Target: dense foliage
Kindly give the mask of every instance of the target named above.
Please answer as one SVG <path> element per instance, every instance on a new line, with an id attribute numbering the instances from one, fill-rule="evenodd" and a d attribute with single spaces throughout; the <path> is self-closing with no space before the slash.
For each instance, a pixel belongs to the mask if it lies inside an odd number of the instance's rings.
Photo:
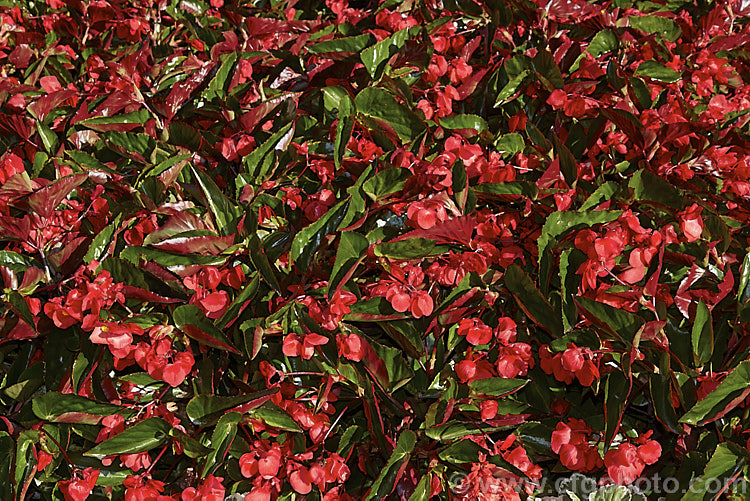
<path id="1" fill-rule="evenodd" d="M 749 471 L 750 373 L 750 156 L 750 35 L 748 2 L 529 0 L 244 1 L 202 0 L 4 0 L 0 9 L 0 274 L 3 282 L 0 342 L 0 499 L 218 500 L 237 492 L 247 501 L 283 499 L 516 499 L 553 492 L 548 480 L 576 472 L 624 485 L 657 472 L 676 484 L 666 498 L 693 500 L 732 494 Z M 686 491 L 691 482 L 719 485 L 713 492 Z M 659 496 L 664 486 L 654 482 L 648 495 Z"/>

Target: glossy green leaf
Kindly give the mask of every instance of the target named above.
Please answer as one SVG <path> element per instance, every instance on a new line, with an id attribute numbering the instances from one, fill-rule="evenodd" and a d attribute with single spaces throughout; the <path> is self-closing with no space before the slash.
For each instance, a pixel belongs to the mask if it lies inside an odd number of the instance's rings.
<path id="1" fill-rule="evenodd" d="M 374 37 L 370 34 L 365 34 L 361 35 L 342 38 L 315 43 L 307 47 L 308 52 L 315 54 L 335 53 L 342 52 L 360 53 L 364 49 L 370 45 L 374 41 Z"/>
<path id="2" fill-rule="evenodd" d="M 674 208 L 680 208 L 684 205 L 684 200 L 675 187 L 663 179 L 646 170 L 642 170 L 637 172 L 631 177 L 628 186 L 633 189 L 636 200 L 653 202 Z"/>
<path id="3" fill-rule="evenodd" d="M 605 388 L 604 404 L 605 418 L 605 433 L 604 446 L 608 447 L 619 430 L 626 404 L 630 394 L 631 384 L 622 370 L 616 370 L 607 376 Z"/>
<path id="4" fill-rule="evenodd" d="M 526 380 L 508 378 L 493 377 L 489 378 L 474 380 L 469 382 L 469 387 L 473 390 L 478 393 L 489 395 L 495 397 L 503 397 L 516 392 L 525 386 L 530 381 Z"/>
<path id="5" fill-rule="evenodd" d="M 132 410 L 108 403 L 102 403 L 74 394 L 63 394 L 56 392 L 48 392 L 32 400 L 32 407 L 34 414 L 40 419 L 45 421 L 67 423 L 98 424 L 105 415 L 121 414 L 128 417 L 134 414 Z"/>
<path id="6" fill-rule="evenodd" d="M 560 317 L 557 315 L 549 302 L 542 294 L 525 271 L 517 265 L 514 264 L 507 268 L 504 276 L 505 284 L 509 292 L 513 295 L 521 309 L 537 324 L 542 327 L 555 337 L 562 335 L 562 325 Z"/>
<path id="7" fill-rule="evenodd" d="M 333 233 L 339 225 L 343 219 L 347 209 L 349 201 L 345 200 L 340 202 L 330 209 L 319 219 L 301 230 L 295 237 L 292 243 L 290 256 L 295 264 L 301 269 L 305 269 L 310 263 L 312 257 L 327 236 Z"/>
<path id="8" fill-rule="evenodd" d="M 618 47 L 618 37 L 613 31 L 607 30 L 602 30 L 596 34 L 587 47 L 587 52 L 596 58 L 597 57 L 603 54 L 616 51 Z"/>
<path id="9" fill-rule="evenodd" d="M 114 454 L 134 454 L 150 450 L 166 443 L 169 439 L 169 433 L 172 428 L 171 425 L 159 417 L 152 417 L 139 422 L 120 433 L 97 445 L 86 453 L 87 456 L 92 456 L 100 459 L 106 456 Z"/>
<path id="10" fill-rule="evenodd" d="M 230 235 L 236 231 L 236 227 L 234 223 L 241 215 L 240 211 L 219 189 L 207 173 L 191 165 L 190 169 L 195 179 L 201 188 L 207 201 L 208 205 L 217 227 L 221 235 Z"/>
<path id="11" fill-rule="evenodd" d="M 394 242 L 384 242 L 374 246 L 374 252 L 376 256 L 386 257 L 390 259 L 400 260 L 415 259 L 438 253 L 440 253 L 440 249 L 436 249 L 436 241 L 424 238 L 411 238 L 409 239 L 401 240 Z"/>
<path id="12" fill-rule="evenodd" d="M 510 99 L 519 89 L 531 73 L 529 70 L 523 70 L 522 72 L 510 79 L 508 83 L 504 86 L 498 94 L 494 107 L 496 108 L 500 106 Z"/>
<path id="13" fill-rule="evenodd" d="M 736 479 L 738 474 L 743 471 L 750 459 L 747 450 L 731 442 L 724 442 L 717 446 L 706 466 L 703 474 L 693 480 L 690 487 L 680 500 L 685 501 L 707 501 L 716 499 L 718 493 L 731 481 Z"/>
<path id="14" fill-rule="evenodd" d="M 657 80 L 669 83 L 677 82 L 680 78 L 680 73 L 662 64 L 652 60 L 648 60 L 640 64 L 636 70 L 635 75 L 640 76 L 645 76 Z"/>
<path id="15" fill-rule="evenodd" d="M 212 434 L 210 443 L 213 450 L 206 458 L 200 477 L 204 478 L 223 463 L 231 444 L 235 438 L 238 430 L 238 425 L 242 415 L 237 412 L 230 412 L 220 418 Z"/>
<path id="16" fill-rule="evenodd" d="M 285 411 L 279 407 L 268 402 L 261 406 L 251 410 L 250 412 L 250 416 L 263 422 L 269 426 L 285 431 L 301 433 L 302 431 L 292 417 Z"/>
<path id="17" fill-rule="evenodd" d="M 697 362 L 702 365 L 710 360 L 714 349 L 714 334 L 713 323 L 710 310 L 701 299 L 697 305 L 695 318 L 693 324 L 691 340 L 692 340 L 693 351 Z"/>
<path id="18" fill-rule="evenodd" d="M 268 389 L 262 391 L 229 397 L 213 395 L 197 395 L 190 400 L 187 405 L 185 410 L 187 415 L 194 424 L 203 426 L 212 421 L 228 410 L 244 404 L 253 403 L 256 407 L 261 405 L 268 400 L 274 394 L 279 390 L 274 389 Z"/>
<path id="19" fill-rule="evenodd" d="M 470 129 L 475 130 L 478 134 L 488 129 L 487 123 L 483 118 L 476 115 L 464 114 L 460 114 L 438 119 L 440 126 L 447 129 Z"/>
<path id="20" fill-rule="evenodd" d="M 680 27 L 675 22 L 668 18 L 662 16 L 650 15 L 645 16 L 630 16 L 628 20 L 631 26 L 636 29 L 648 33 L 655 34 L 659 34 L 665 39 L 671 42 L 675 42 L 682 35 Z"/>
<path id="21" fill-rule="evenodd" d="M 388 461 L 371 487 L 368 494 L 363 500 L 368 501 L 386 499 L 394 490 L 403 473 L 402 466 L 407 463 L 416 444 L 416 436 L 414 432 L 407 430 L 401 433 L 395 448 Z"/>
<path id="22" fill-rule="evenodd" d="M 589 319 L 596 325 L 609 331 L 609 332 L 618 336 L 624 341 L 629 343 L 633 341 L 644 323 L 642 318 L 623 309 L 617 308 L 604 303 L 598 302 L 588 298 L 579 296 L 575 298 L 575 302 L 580 306 Z"/>
<path id="23" fill-rule="evenodd" d="M 382 75 L 386 65 L 389 60 L 402 49 L 408 40 L 418 35 L 423 28 L 420 26 L 413 26 L 413 27 L 402 29 L 362 51 L 360 55 L 361 60 L 370 75 L 375 81 L 379 80 Z"/>
<path id="24" fill-rule="evenodd" d="M 719 419 L 738 406 L 750 393 L 750 361 L 743 361 L 720 383 L 718 387 L 707 396 L 698 402 L 680 418 L 680 422 L 692 425 L 702 425 Z"/>
<path id="25" fill-rule="evenodd" d="M 406 182 L 412 174 L 407 168 L 389 168 L 379 172 L 374 176 L 363 183 L 362 188 L 367 195 L 374 200 L 381 198 L 399 191 L 403 188 Z"/>
<path id="26" fill-rule="evenodd" d="M 186 304 L 176 308 L 173 313 L 173 318 L 177 327 L 184 331 L 188 336 L 202 344 L 215 348 L 237 354 L 242 354 L 230 342 L 222 331 L 217 328 L 204 314 L 197 306 L 190 304 Z"/>
<path id="27" fill-rule="evenodd" d="M 403 142 L 410 142 L 417 138 L 425 129 L 425 125 L 419 117 L 389 94 L 383 90 L 375 87 L 368 87 L 359 92 L 355 99 L 356 106 L 358 113 L 390 127 Z"/>
<path id="28" fill-rule="evenodd" d="M 343 286 L 351 277 L 357 265 L 365 258 L 369 243 L 365 237 L 355 232 L 343 232 L 340 238 L 335 260 L 330 276 L 328 296 L 332 297 L 339 285 Z"/>

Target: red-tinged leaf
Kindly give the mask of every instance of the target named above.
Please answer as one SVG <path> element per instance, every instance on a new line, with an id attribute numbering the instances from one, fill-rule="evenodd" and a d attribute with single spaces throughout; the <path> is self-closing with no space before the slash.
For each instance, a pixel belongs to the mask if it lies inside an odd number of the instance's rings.
<path id="1" fill-rule="evenodd" d="M 638 146 L 642 147 L 644 144 L 644 140 L 640 128 L 642 125 L 630 114 L 621 110 L 615 109 L 602 108 L 598 111 L 613 123 L 626 134 L 629 139 Z"/>
<path id="2" fill-rule="evenodd" d="M 187 237 L 175 237 L 152 244 L 152 246 L 164 251 L 182 254 L 205 254 L 216 255 L 221 253 L 233 244 L 234 240 L 234 235 L 229 235 L 222 237 L 206 235 L 201 236 Z"/>
<path id="3" fill-rule="evenodd" d="M 478 71 L 473 72 L 472 75 L 463 81 L 461 86 L 457 89 L 459 97 L 459 100 L 463 100 L 470 96 L 476 89 L 479 84 L 489 72 L 490 72 L 491 68 L 486 68 Z"/>
<path id="4" fill-rule="evenodd" d="M 5 199 L 11 201 L 33 192 L 35 188 L 26 172 L 21 172 L 10 177 L 0 188 L 0 197 Z"/>
<path id="5" fill-rule="evenodd" d="M 376 297 L 365 301 L 361 301 L 351 305 L 351 312 L 343 317 L 345 320 L 363 322 L 375 322 L 391 320 L 397 320 L 407 318 L 402 314 L 396 313 L 387 300 L 382 297 Z"/>
<path id="6" fill-rule="evenodd" d="M 294 93 L 286 93 L 263 102 L 253 108 L 239 118 L 240 123 L 246 133 L 251 133 L 255 128 L 259 124 L 274 110 L 289 99 L 296 99 L 303 94 L 299 91 Z"/>
<path id="7" fill-rule="evenodd" d="M 47 256 L 50 264 L 55 268 L 66 274 L 74 271 L 79 264 L 85 254 L 92 239 L 90 236 L 76 238 L 68 242 L 63 248 L 56 252 L 51 253 Z"/>
<path id="8" fill-rule="evenodd" d="M 208 226 L 196 215 L 190 212 L 182 211 L 174 214 L 160 227 L 156 230 L 145 236 L 144 241 L 144 245 L 150 245 L 156 242 L 170 238 L 182 233 L 199 230 L 207 230 Z"/>
<path id="9" fill-rule="evenodd" d="M 196 305 L 188 304 L 176 308 L 173 313 L 173 317 L 176 325 L 190 337 L 203 344 L 239 355 L 241 352 L 234 347 L 225 336 L 205 315 Z"/>
<path id="10" fill-rule="evenodd" d="M 38 190 L 29 196 L 28 201 L 31 208 L 38 214 L 43 217 L 47 218 L 51 216 L 57 207 L 70 193 L 74 189 L 88 179 L 88 174 L 78 174 L 65 177 Z"/>
<path id="11" fill-rule="evenodd" d="M 41 97 L 26 108 L 38 121 L 43 121 L 48 114 L 69 98 L 76 96 L 79 93 L 75 90 L 67 89 L 63 89 Z"/>
<path id="12" fill-rule="evenodd" d="M 743 361 L 719 384 L 717 388 L 697 403 L 686 413 L 680 418 L 680 422 L 700 426 L 714 421 L 721 418 L 734 409 L 745 400 L 750 393 L 750 361 Z"/>
<path id="13" fill-rule="evenodd" d="M 459 243 L 470 247 L 473 232 L 478 222 L 474 216 L 459 216 L 442 222 L 438 222 L 433 226 L 426 230 L 421 229 L 413 230 L 391 241 L 396 242 L 416 238 L 424 238 L 434 240 L 439 244 Z"/>
<path id="14" fill-rule="evenodd" d="M 123 285 L 123 294 L 128 299 L 137 299 L 146 302 L 165 303 L 165 304 L 182 302 L 180 299 L 168 298 L 136 286 L 128 285 Z"/>
<path id="15" fill-rule="evenodd" d="M 166 108 L 165 112 L 168 119 L 172 119 L 195 91 L 203 82 L 216 63 L 214 62 L 207 62 L 202 67 L 197 70 L 189 77 L 183 81 L 175 85 L 168 96 L 165 103 Z"/>
<path id="16" fill-rule="evenodd" d="M 55 392 L 48 392 L 32 400 L 32 408 L 34 413 L 40 420 L 63 423 L 98 424 L 105 415 L 122 414 L 128 416 L 132 414 L 131 410 L 108 403 L 102 403 L 74 394 L 63 394 Z"/>
<path id="17" fill-rule="evenodd" d="M 90 116 L 100 116 L 109 117 L 113 116 L 124 108 L 129 105 L 136 105 L 141 106 L 141 103 L 138 103 L 131 92 L 116 91 L 111 94 L 100 104 L 93 110 Z M 81 117 L 85 119 L 89 117 Z"/>
<path id="18" fill-rule="evenodd" d="M 199 425 L 203 425 L 218 418 L 220 416 L 239 406 L 249 405 L 248 411 L 252 409 L 260 406 L 271 398 L 279 391 L 277 387 L 257 392 L 229 397 L 225 397 L 216 395 L 197 395 L 190 400 L 185 408 L 185 412 L 192 422 Z"/>

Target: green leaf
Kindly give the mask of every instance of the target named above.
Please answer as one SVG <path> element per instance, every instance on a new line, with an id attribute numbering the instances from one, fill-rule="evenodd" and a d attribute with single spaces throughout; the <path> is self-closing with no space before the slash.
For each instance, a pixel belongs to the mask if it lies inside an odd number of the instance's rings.
<path id="1" fill-rule="evenodd" d="M 329 298 L 333 296 L 339 285 L 344 286 L 351 277 L 356 267 L 366 256 L 366 252 L 369 247 L 369 241 L 363 236 L 354 232 L 342 232 L 339 243 L 334 264 L 330 275 L 328 293 Z"/>
<path id="2" fill-rule="evenodd" d="M 601 303 L 585 297 L 576 297 L 575 301 L 584 311 L 592 322 L 618 336 L 624 341 L 631 344 L 638 332 L 645 323 L 642 318 L 625 310 Z"/>
<path id="3" fill-rule="evenodd" d="M 443 442 L 448 442 L 470 435 L 489 433 L 515 427 L 512 425 L 497 427 L 492 427 L 481 423 L 473 422 L 463 422 L 454 420 L 442 425 L 425 429 L 425 435 L 429 438 Z"/>
<path id="4" fill-rule="evenodd" d="M 207 457 L 202 471 L 200 477 L 204 478 L 218 467 L 222 463 L 224 463 L 225 457 L 232 443 L 236 436 L 239 422 L 243 416 L 237 412 L 230 412 L 220 418 L 211 437 L 211 447 L 213 450 Z"/>
<path id="5" fill-rule="evenodd" d="M 267 425 L 285 431 L 301 433 L 302 431 L 292 417 L 285 411 L 281 408 L 267 401 L 265 404 L 250 411 L 250 416 L 254 418 L 262 421 Z"/>
<path id="6" fill-rule="evenodd" d="M 574 296 L 578 291 L 581 281 L 580 276 L 575 273 L 587 258 L 586 255 L 576 249 L 566 249 L 561 252 L 559 264 L 560 289 L 563 326 L 565 332 L 570 331 L 572 327 L 576 322 L 578 313 L 574 300 Z"/>
<path id="7" fill-rule="evenodd" d="M 217 228 L 222 236 L 229 235 L 235 233 L 237 229 L 234 223 L 241 216 L 241 212 L 222 192 L 207 173 L 191 165 L 191 172 L 201 188 L 206 198 L 210 210 L 214 218 Z"/>
<path id="8" fill-rule="evenodd" d="M 176 308 L 173 313 L 173 318 L 177 327 L 193 339 L 205 345 L 240 355 L 242 353 L 234 347 L 226 337 L 223 332 L 214 325 L 197 306 L 190 304 L 186 304 Z"/>
<path id="9" fill-rule="evenodd" d="M 677 82 L 681 77 L 680 73 L 653 60 L 648 60 L 640 64 L 635 73 L 636 76 L 645 76 L 657 80 L 669 83 Z"/>
<path id="10" fill-rule="evenodd" d="M 250 239 L 250 258 L 255 268 L 256 268 L 267 284 L 271 286 L 277 293 L 281 294 L 281 287 L 276 276 L 279 271 L 269 261 L 267 256 L 262 248 L 261 243 L 257 235 L 252 235 Z"/>
<path id="11" fill-rule="evenodd" d="M 555 337 L 559 337 L 563 333 L 561 319 L 555 312 L 548 300 L 544 297 L 531 279 L 525 271 L 517 265 L 514 264 L 506 269 L 504 278 L 507 289 L 512 294 L 523 311 L 537 324 L 542 327 Z"/>
<path id="12" fill-rule="evenodd" d="M 595 58 L 603 54 L 616 51 L 618 47 L 618 38 L 616 34 L 609 30 L 602 30 L 597 33 L 587 47 L 587 52 Z"/>
<path id="13" fill-rule="evenodd" d="M 376 256 L 386 257 L 390 259 L 401 260 L 407 260 L 420 258 L 431 255 L 435 255 L 436 241 L 424 238 L 413 238 L 392 242 L 384 242 L 374 246 L 374 252 Z M 436 252 L 438 254 L 443 252 Z"/>
<path id="14" fill-rule="evenodd" d="M 654 412 L 657 419 L 669 430 L 673 433 L 680 434 L 686 433 L 679 424 L 675 410 L 672 404 L 672 399 L 670 377 L 662 374 L 651 374 L 649 380 L 649 385 L 651 400 L 654 407 Z"/>
<path id="15" fill-rule="evenodd" d="M 131 124 L 142 125 L 151 117 L 147 110 L 143 109 L 138 111 L 111 116 L 96 116 L 87 118 L 76 123 L 76 125 L 81 125 L 94 130 L 101 131 L 106 131 L 107 129 L 98 126 L 104 125 L 119 124 Z"/>
<path id="16" fill-rule="evenodd" d="M 340 168 L 353 128 L 354 122 L 352 115 L 355 112 L 353 102 L 347 94 L 346 98 L 341 100 L 338 111 L 338 120 L 336 128 L 336 134 L 334 144 L 334 164 L 336 168 Z"/>
<path id="17" fill-rule="evenodd" d="M 173 267 L 181 267 L 194 265 L 205 266 L 220 266 L 226 262 L 229 257 L 220 255 L 175 254 L 157 249 L 134 246 L 125 248 L 120 254 L 121 258 L 135 264 L 139 264 L 140 259 L 152 260 L 157 263 L 168 268 Z"/>
<path id="18" fill-rule="evenodd" d="M 717 499 L 719 491 L 730 481 L 736 479 L 736 475 L 744 469 L 748 463 L 748 451 L 731 442 L 724 442 L 719 444 L 708 462 L 702 475 L 694 480 L 681 500 L 686 501 L 705 501 Z"/>
<path id="19" fill-rule="evenodd" d="M 395 312 L 385 297 L 374 297 L 368 300 L 360 301 L 350 306 L 351 312 L 344 316 L 344 320 L 359 322 L 377 322 L 381 321 L 401 319 L 405 318 L 404 314 Z"/>
<path id="20" fill-rule="evenodd" d="M 48 126 L 42 122 L 36 122 L 37 130 L 42 141 L 42 143 L 46 151 L 51 154 L 54 154 L 57 148 L 58 144 L 58 137 L 56 133 Z"/>
<path id="21" fill-rule="evenodd" d="M 308 52 L 314 54 L 320 54 L 342 52 L 360 53 L 364 49 L 370 45 L 374 38 L 371 34 L 364 34 L 358 36 L 342 38 L 320 42 L 307 46 Z"/>
<path id="22" fill-rule="evenodd" d="M 406 465 L 416 444 L 416 436 L 414 432 L 408 430 L 401 432 L 396 446 L 388 461 L 375 481 L 372 485 L 367 496 L 363 499 L 366 501 L 386 499 L 390 496 L 404 472 L 402 466 Z"/>
<path id="23" fill-rule="evenodd" d="M 460 114 L 438 119 L 440 126 L 447 129 L 472 129 L 479 133 L 488 130 L 487 122 L 480 116 L 468 114 Z"/>
<path id="24" fill-rule="evenodd" d="M 611 181 L 600 185 L 586 200 L 580 207 L 579 212 L 587 211 L 594 208 L 598 205 L 609 200 L 620 191 L 620 184 Z"/>
<path id="25" fill-rule="evenodd" d="M 419 117 L 389 94 L 381 89 L 373 87 L 367 87 L 357 94 L 355 101 L 358 113 L 367 117 L 386 124 L 395 132 L 402 141 L 411 142 L 422 134 L 425 129 L 425 125 Z"/>
<path id="26" fill-rule="evenodd" d="M 713 324 L 710 311 L 704 302 L 701 299 L 698 304 L 692 330 L 692 343 L 694 355 L 697 362 L 702 365 L 709 361 L 713 353 L 714 345 L 714 339 Z"/>
<path id="27" fill-rule="evenodd" d="M 291 246 L 290 255 L 293 261 L 300 270 L 307 268 L 311 261 L 312 257 L 325 238 L 330 234 L 334 232 L 344 218 L 349 201 L 344 199 L 330 209 L 321 218 L 304 228 L 298 233 L 295 236 Z"/>
<path id="28" fill-rule="evenodd" d="M 554 57 L 548 50 L 539 50 L 533 60 L 533 64 L 534 68 L 541 77 L 552 85 L 555 89 L 563 89 L 564 83 L 561 72 L 554 59 Z"/>
<path id="29" fill-rule="evenodd" d="M 604 445 L 608 448 L 619 429 L 625 407 L 632 386 L 622 370 L 614 370 L 607 378 L 605 389 L 605 438 Z"/>
<path id="30" fill-rule="evenodd" d="M 113 454 L 134 454 L 150 450 L 166 443 L 169 438 L 169 433 L 172 428 L 171 425 L 159 417 L 152 417 L 140 422 L 129 428 L 127 428 L 121 433 L 99 444 L 84 454 L 100 459 Z"/>
<path id="31" fill-rule="evenodd" d="M 203 95 L 205 99 L 210 101 L 223 93 L 227 87 L 227 82 L 234 68 L 238 58 L 238 54 L 235 52 L 221 55 L 222 63 L 219 69 L 205 90 Z"/>
<path id="32" fill-rule="evenodd" d="M 478 462 L 478 456 L 480 452 L 486 452 L 486 450 L 471 440 L 467 440 L 459 439 L 449 445 L 438 453 L 438 457 L 443 461 L 446 461 L 455 464 L 462 464 Z"/>
<path id="33" fill-rule="evenodd" d="M 118 215 L 113 223 L 108 225 L 100 231 L 92 241 L 83 259 L 85 263 L 89 263 L 94 260 L 101 261 L 104 257 L 111 243 L 112 238 L 116 230 L 120 224 L 120 216 Z"/>
<path id="34" fill-rule="evenodd" d="M 675 187 L 662 178 L 645 170 L 641 170 L 633 174 L 627 186 L 633 189 L 636 200 L 655 202 L 659 204 L 679 209 L 683 206 L 684 200 Z"/>
<path id="35" fill-rule="evenodd" d="M 156 146 L 155 140 L 150 136 L 146 134 L 131 133 L 125 132 L 112 131 L 105 134 L 105 138 L 112 143 L 126 150 L 126 151 L 140 155 L 146 160 L 150 157 Z"/>
<path id="36" fill-rule="evenodd" d="M 508 378 L 493 377 L 484 379 L 474 380 L 469 382 L 469 387 L 476 392 L 496 397 L 503 397 L 512 394 L 519 390 L 527 384 L 528 384 L 529 380 L 525 380 Z"/>
<path id="37" fill-rule="evenodd" d="M 195 425 L 200 426 L 204 426 L 213 421 L 226 411 L 235 407 L 255 401 L 254 404 L 261 405 L 268 400 L 279 390 L 276 389 L 269 389 L 253 393 L 228 397 L 213 395 L 197 395 L 190 400 L 185 409 L 186 414 Z"/>
<path id="38" fill-rule="evenodd" d="M 750 393 L 750 361 L 743 361 L 722 381 L 716 389 L 703 399 L 698 402 L 680 418 L 680 422 L 700 426 L 721 418 L 739 405 Z"/>
<path id="39" fill-rule="evenodd" d="M 400 30 L 372 46 L 362 50 L 360 57 L 365 67 L 370 74 L 374 81 L 379 80 L 382 75 L 388 61 L 404 47 L 406 41 L 418 35 L 423 28 L 420 26 L 414 26 Z"/>
<path id="40" fill-rule="evenodd" d="M 407 168 L 389 168 L 379 172 L 374 176 L 363 183 L 362 188 L 367 195 L 374 200 L 378 199 L 399 191 L 403 188 L 407 180 L 411 177 L 412 173 Z"/>
<path id="41" fill-rule="evenodd" d="M 509 81 L 498 94 L 493 108 L 496 108 L 503 104 L 517 92 L 519 88 L 531 73 L 530 70 L 523 70 L 523 71 L 509 80 Z"/>
<path id="42" fill-rule="evenodd" d="M 675 42 L 682 35 L 680 27 L 673 21 L 665 17 L 652 15 L 645 16 L 630 16 L 628 19 L 631 26 L 636 29 L 651 34 L 659 34 L 665 39 L 671 42 Z"/>
<path id="43" fill-rule="evenodd" d="M 483 183 L 475 186 L 474 191 L 480 194 L 495 195 L 501 196 L 506 195 L 515 195 L 524 196 L 533 200 L 538 196 L 538 189 L 533 183 L 521 181 L 510 181 L 512 182 L 492 183 Z"/>
<path id="44" fill-rule="evenodd" d="M 119 414 L 129 417 L 134 413 L 132 410 L 108 403 L 102 403 L 74 394 L 64 394 L 52 391 L 35 398 L 32 403 L 32 410 L 39 419 L 46 421 L 64 423 L 98 424 L 104 416 Z"/>
<path id="45" fill-rule="evenodd" d="M 0 478 L 5 478 L 9 480 L 13 478 L 13 465 L 15 456 L 16 444 L 12 437 L 7 432 L 3 431 L 0 434 Z M 0 482 L 0 499 L 6 499 L 10 500 L 14 498 L 12 494 L 13 490 L 13 485 L 11 481 Z"/>
<path id="46" fill-rule="evenodd" d="M 205 446 L 192 437 L 176 428 L 172 428 L 169 432 L 169 436 L 175 438 L 184 448 L 185 455 L 193 459 L 204 457 L 212 452 L 213 450 Z"/>
<path id="47" fill-rule="evenodd" d="M 521 134 L 513 132 L 511 133 L 502 135 L 495 140 L 494 145 L 497 151 L 505 155 L 512 156 L 523 151 L 526 145 Z"/>
<path id="48" fill-rule="evenodd" d="M 34 266 L 34 262 L 26 256 L 13 251 L 8 251 L 2 250 L 0 253 L 0 265 L 8 268 L 17 273 L 25 272 L 27 269 Z"/>
<path id="49" fill-rule="evenodd" d="M 746 254 L 742 262 L 740 278 L 737 295 L 737 299 L 738 309 L 750 299 L 750 288 L 748 288 L 748 283 L 750 283 L 750 249 Z M 2 263 L 2 252 L 8 252 L 6 251 L 0 251 L 0 263 Z"/>
<path id="50" fill-rule="evenodd" d="M 429 501 L 430 498 L 432 473 L 425 473 L 420 479 L 414 491 L 410 497 L 409 496 L 409 501 Z"/>
<path id="51" fill-rule="evenodd" d="M 266 181 L 269 175 L 270 164 L 275 160 L 275 151 L 281 149 L 285 149 L 284 145 L 292 132 L 292 128 L 295 122 L 289 122 L 269 138 L 260 146 L 254 149 L 244 160 L 244 164 L 247 172 L 240 175 L 240 179 L 236 182 L 238 194 L 244 185 L 253 182 L 258 185 Z"/>

